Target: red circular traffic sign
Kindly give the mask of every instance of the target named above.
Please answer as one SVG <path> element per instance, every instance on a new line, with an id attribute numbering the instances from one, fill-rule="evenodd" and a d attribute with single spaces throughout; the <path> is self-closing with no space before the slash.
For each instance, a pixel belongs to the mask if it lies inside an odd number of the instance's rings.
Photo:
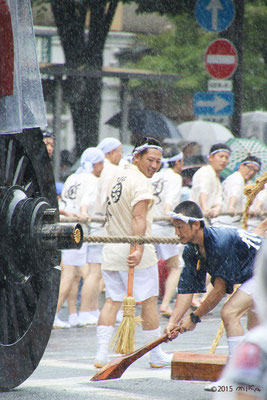
<path id="1" fill-rule="evenodd" d="M 233 44 L 229 41 L 225 39 L 217 39 L 212 42 L 209 46 L 205 54 L 205 65 L 206 69 L 210 76 L 216 79 L 222 79 L 229 78 L 234 72 L 237 66 L 237 52 Z"/>

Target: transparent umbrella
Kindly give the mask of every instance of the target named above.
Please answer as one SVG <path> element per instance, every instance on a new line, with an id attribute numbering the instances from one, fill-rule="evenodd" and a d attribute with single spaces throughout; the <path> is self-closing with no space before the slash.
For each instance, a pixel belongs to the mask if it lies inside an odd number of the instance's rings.
<path id="1" fill-rule="evenodd" d="M 267 143 L 267 112 L 263 111 L 254 111 L 252 112 L 243 113 L 242 115 L 241 122 L 241 127 L 242 137 L 251 138 L 256 138 L 262 140 L 266 145 Z"/>
<path id="2" fill-rule="evenodd" d="M 196 142 L 200 144 L 202 148 L 202 155 L 208 155 L 210 148 L 213 144 L 220 143 L 224 143 L 228 140 L 234 137 L 230 130 L 218 123 L 200 120 L 193 121 L 185 122 L 178 125 L 178 128 L 181 133 L 184 140 L 187 141 Z"/>
<path id="3" fill-rule="evenodd" d="M 252 155 L 257 157 L 261 160 L 262 166 L 259 175 L 261 175 L 267 171 L 267 146 L 262 142 L 256 139 L 240 138 L 229 139 L 226 143 L 230 146 L 232 151 L 229 162 L 227 166 L 227 171 L 231 173 L 235 171 L 241 161 L 247 157 L 248 155 Z"/>

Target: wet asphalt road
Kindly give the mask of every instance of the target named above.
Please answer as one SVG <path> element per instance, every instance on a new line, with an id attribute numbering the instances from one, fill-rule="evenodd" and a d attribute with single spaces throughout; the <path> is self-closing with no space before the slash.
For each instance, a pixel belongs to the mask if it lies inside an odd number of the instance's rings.
<path id="1" fill-rule="evenodd" d="M 26 381 L 17 388 L 9 392 L 0 393 L 0 400 L 80 400 L 88 399 L 101 400 L 115 400 L 119 399 L 136 400 L 159 400 L 194 399 L 203 400 L 212 398 L 212 394 L 203 390 L 207 382 L 175 380 L 171 379 L 171 368 L 151 369 L 148 363 L 148 355 L 144 356 L 129 366 L 120 379 L 95 382 L 90 382 L 90 378 L 98 371 L 93 366 L 96 344 L 96 326 L 88 326 L 90 327 L 53 330 L 45 353 L 38 367 Z M 179 336 L 174 341 L 163 344 L 163 349 L 168 353 L 183 351 L 202 353 L 209 353 L 220 323 L 219 311 L 221 306 L 217 306 L 213 313 L 203 318 L 201 322 L 193 332 L 188 332 Z M 227 347 L 225 334 L 220 341 L 215 354 L 227 354 Z M 141 328 L 137 327 L 136 332 L 136 349 L 144 345 Z M 167 320 L 161 316 L 160 323 L 163 330 Z M 62 319 L 66 319 L 67 311 L 65 307 L 61 312 Z"/>

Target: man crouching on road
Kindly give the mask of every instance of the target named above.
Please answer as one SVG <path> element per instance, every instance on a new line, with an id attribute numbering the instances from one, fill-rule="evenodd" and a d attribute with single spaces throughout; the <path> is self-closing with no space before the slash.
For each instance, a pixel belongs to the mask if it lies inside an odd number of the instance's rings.
<path id="1" fill-rule="evenodd" d="M 221 315 L 226 331 L 230 357 L 233 353 L 237 345 L 243 341 L 244 333 L 240 321 L 241 317 L 249 311 L 253 312 L 254 306 L 253 296 L 255 292 L 255 282 L 253 274 L 255 257 L 262 243 L 262 236 L 266 228 L 267 218 L 252 234 L 244 230 L 230 227 L 205 227 L 202 211 L 196 203 L 191 201 L 183 201 L 170 213 L 175 230 L 181 241 L 185 246 L 183 256 L 185 264 L 179 280 L 176 304 L 165 330 L 170 339 L 178 335 L 169 332 L 178 325 L 180 334 L 194 329 L 204 315 L 208 314 L 221 300 L 227 294 L 232 294 L 235 284 L 241 284 L 238 289 L 222 308 Z M 206 273 L 211 274 L 211 281 L 213 288 L 203 303 L 193 312 L 189 315 L 184 317 L 190 307 L 194 293 L 201 293 L 205 292 Z M 254 326 L 248 326 L 249 330 Z"/>

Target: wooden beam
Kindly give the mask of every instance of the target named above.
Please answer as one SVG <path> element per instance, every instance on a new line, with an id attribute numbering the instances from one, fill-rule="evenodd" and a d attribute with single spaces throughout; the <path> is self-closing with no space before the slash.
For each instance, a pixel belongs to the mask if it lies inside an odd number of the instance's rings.
<path id="1" fill-rule="evenodd" d="M 187 380 L 214 381 L 218 380 L 226 363 L 227 359 L 227 355 L 211 354 L 196 353 L 182 352 L 175 352 L 173 356 L 171 367 L 171 379 L 176 380 Z"/>

